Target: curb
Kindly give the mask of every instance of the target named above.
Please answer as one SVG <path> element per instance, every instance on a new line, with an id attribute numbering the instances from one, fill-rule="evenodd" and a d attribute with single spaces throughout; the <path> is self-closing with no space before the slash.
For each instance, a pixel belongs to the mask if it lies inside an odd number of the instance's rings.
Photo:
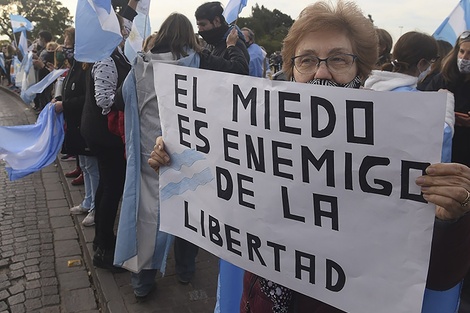
<path id="1" fill-rule="evenodd" d="M 80 215 L 72 215 L 76 232 L 77 232 L 84 262 L 87 269 L 93 290 L 101 312 L 105 313 L 122 312 L 127 312 L 125 304 L 121 296 L 113 274 L 106 270 L 98 269 L 93 266 L 93 260 L 92 238 L 86 234 L 85 227 L 81 225 Z M 77 204 L 73 200 L 74 198 L 70 189 L 70 185 L 65 176 L 66 169 L 64 169 L 64 165 L 57 157 L 56 162 L 60 174 L 60 179 L 63 185 L 64 193 L 71 208 L 72 207 Z"/>

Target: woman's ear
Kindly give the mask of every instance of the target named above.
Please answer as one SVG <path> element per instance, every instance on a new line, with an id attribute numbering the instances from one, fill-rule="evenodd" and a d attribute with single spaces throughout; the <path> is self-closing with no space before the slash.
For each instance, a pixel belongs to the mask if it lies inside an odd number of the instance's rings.
<path id="1" fill-rule="evenodd" d="M 424 59 L 422 59 L 418 62 L 417 67 L 420 73 L 426 70 L 431 64 L 430 62 L 423 58 Z"/>

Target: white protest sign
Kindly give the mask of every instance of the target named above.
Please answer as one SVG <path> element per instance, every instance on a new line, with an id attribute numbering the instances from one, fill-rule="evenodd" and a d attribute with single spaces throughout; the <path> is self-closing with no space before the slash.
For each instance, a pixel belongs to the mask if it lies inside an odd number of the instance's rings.
<path id="1" fill-rule="evenodd" d="M 420 312 L 428 266 L 434 216 L 434 206 L 425 203 L 414 181 L 430 163 L 439 162 L 443 137 L 445 96 L 435 93 L 395 93 L 327 87 L 288 82 L 281 82 L 163 64 L 154 64 L 155 86 L 159 103 L 165 147 L 171 158 L 171 165 L 160 170 L 161 229 L 189 240 L 223 259 L 252 272 L 351 313 L 377 312 Z"/>

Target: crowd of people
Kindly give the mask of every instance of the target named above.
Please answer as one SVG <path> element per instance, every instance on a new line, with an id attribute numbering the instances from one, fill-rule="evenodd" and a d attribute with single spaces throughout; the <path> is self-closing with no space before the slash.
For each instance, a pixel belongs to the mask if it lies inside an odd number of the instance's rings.
<path id="1" fill-rule="evenodd" d="M 470 31 L 462 32 L 454 46 L 417 31 L 405 33 L 394 44 L 387 30 L 375 27 L 354 2 L 339 1 L 335 4 L 319 1 L 302 10 L 284 40 L 282 50 L 269 56 L 255 41 L 255 33 L 249 28 L 240 28 L 226 23 L 221 2 L 207 2 L 198 7 L 195 13 L 198 30 L 195 34 L 189 18 L 176 12 L 168 16 L 157 31 L 146 39 L 132 66 L 123 52 L 124 43 L 131 30 L 138 0 L 129 0 L 128 5 L 120 11 L 119 18 L 123 40 L 109 57 L 95 63 L 82 63 L 74 59 L 75 31 L 70 27 L 63 33 L 64 43 L 53 42 L 50 32 L 42 31 L 34 45 L 34 67 L 39 81 L 55 68 L 68 68 L 67 74 L 35 97 L 33 106 L 38 112 L 48 103 L 55 104 L 55 112 L 64 114 L 66 126 L 63 154 L 76 156 L 77 166 L 67 177 L 80 178 L 85 186 L 85 197 L 80 204 L 69 209 L 72 214 L 88 214 L 82 224 L 95 227 L 93 265 L 114 272 L 129 270 L 135 297 L 143 301 L 155 288 L 155 280 L 158 270 L 164 273 L 169 247 L 173 244 L 177 278 L 181 284 L 188 284 L 195 275 L 198 246 L 182 238 L 172 236 L 159 230 L 159 193 L 158 170 L 172 162 L 165 149 L 158 110 L 158 99 L 153 86 L 153 61 L 290 82 L 346 88 L 401 92 L 439 91 L 447 94 L 447 101 L 441 163 L 431 165 L 416 182 L 426 200 L 436 205 L 431 254 L 422 312 L 457 312 L 461 291 L 470 293 L 470 276 L 466 278 L 470 265 L 470 147 L 468 140 L 470 132 Z M 343 312 L 315 298 L 290 289 L 265 277 L 237 268 L 243 275 L 239 312 L 263 313 L 268 312 Z M 7 61 L 16 53 L 10 45 L 2 49 Z M 5 76 L 10 86 L 15 84 L 7 68 Z M 121 207 L 117 235 L 113 230 Z"/>

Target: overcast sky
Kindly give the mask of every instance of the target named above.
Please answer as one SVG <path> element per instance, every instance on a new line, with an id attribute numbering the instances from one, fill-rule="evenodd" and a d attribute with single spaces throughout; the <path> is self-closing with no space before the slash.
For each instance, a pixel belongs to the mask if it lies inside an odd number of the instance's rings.
<path id="1" fill-rule="evenodd" d="M 384 28 L 391 33 L 395 43 L 401 34 L 410 31 L 415 30 L 427 33 L 431 35 L 441 23 L 446 18 L 459 2 L 459 0 L 394 0 L 390 1 L 378 0 L 356 0 L 356 2 L 363 11 L 364 15 L 371 15 L 375 25 L 380 28 Z M 164 19 L 172 12 L 178 12 L 184 14 L 195 24 L 194 12 L 199 5 L 208 0 L 177 0 L 173 1 L 161 0 L 151 0 L 150 18 L 152 31 L 157 30 Z M 248 17 L 251 13 L 251 7 L 257 3 L 264 6 L 270 10 L 277 9 L 295 19 L 304 7 L 314 2 L 314 0 L 248 0 L 248 5 L 242 10 L 241 17 Z M 77 0 L 60 0 L 66 6 L 67 6 L 74 16 Z M 228 3 L 228 0 L 219 0 L 224 4 Z"/>

